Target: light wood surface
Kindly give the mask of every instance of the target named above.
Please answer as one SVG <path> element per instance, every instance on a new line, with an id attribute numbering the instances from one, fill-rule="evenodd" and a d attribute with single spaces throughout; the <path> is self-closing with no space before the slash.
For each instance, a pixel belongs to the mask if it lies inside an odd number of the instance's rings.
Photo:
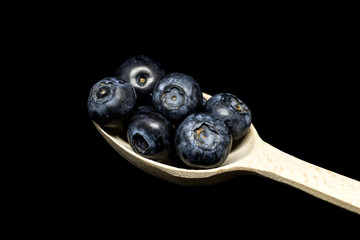
<path id="1" fill-rule="evenodd" d="M 248 173 L 254 173 L 287 184 L 304 191 L 314 196 L 346 209 L 356 213 L 360 214 L 360 182 L 301 160 L 279 150 L 262 140 L 257 133 L 256 129 L 251 125 L 250 130 L 246 136 L 242 139 L 234 142 L 232 150 L 224 164 L 217 168 L 201 170 L 177 168 L 168 158 L 161 162 L 157 162 L 143 157 L 135 153 L 127 142 L 126 137 L 121 129 L 104 129 L 95 123 L 96 128 L 109 144 L 122 156 L 131 163 L 146 172 L 160 178 L 177 184 L 186 185 L 209 185 L 224 181 L 239 174 Z M 211 96 L 204 94 L 205 99 Z"/>

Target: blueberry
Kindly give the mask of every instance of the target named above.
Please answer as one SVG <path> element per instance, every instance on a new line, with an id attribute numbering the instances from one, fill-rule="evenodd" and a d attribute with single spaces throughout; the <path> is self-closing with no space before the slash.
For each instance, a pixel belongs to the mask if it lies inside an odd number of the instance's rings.
<path id="1" fill-rule="evenodd" d="M 232 134 L 233 139 L 235 140 L 239 139 L 245 135 L 248 131 L 251 124 L 251 114 L 250 110 L 246 105 L 246 104 L 233 94 L 225 93 L 218 93 L 220 94 L 213 95 L 207 102 L 205 107 L 205 111 L 224 121 L 230 130 Z"/>
<path id="2" fill-rule="evenodd" d="M 127 135 L 128 141 L 133 150 L 137 153 L 147 158 L 155 160 L 159 160 L 167 156 L 171 148 L 172 136 L 171 132 L 172 130 L 170 121 L 160 114 L 160 113 L 148 111 L 148 108 L 138 110 L 140 111 L 132 117 L 128 126 Z"/>
<path id="3" fill-rule="evenodd" d="M 88 99 L 88 111 L 90 118 L 98 124 L 105 127 L 115 127 L 119 125 L 126 120 L 129 115 L 134 108 L 136 101 L 136 94 L 134 90 L 131 85 L 123 80 L 120 80 L 114 77 L 110 77 L 102 79 L 98 82 L 91 88 Z"/>
<path id="4" fill-rule="evenodd" d="M 196 168 L 212 168 L 217 167 L 224 163 L 230 152 L 232 144 L 232 137 L 230 132 L 224 122 L 207 113 L 195 113 L 184 119 L 184 120 L 178 127 L 175 137 L 175 145 L 176 151 L 181 160 L 188 166 Z"/>
<path id="5" fill-rule="evenodd" d="M 176 123 L 180 122 L 187 116 L 199 110 L 203 102 L 202 92 L 198 83 L 195 79 L 187 75 L 180 73 L 173 73 L 166 75 L 156 83 L 153 90 L 152 101 L 153 105 L 156 109 L 170 120 Z"/>
<path id="6" fill-rule="evenodd" d="M 128 59 L 118 68 L 115 75 L 120 79 L 122 79 L 130 83 L 134 88 L 137 94 L 138 100 L 141 104 L 151 103 L 151 96 L 153 88 L 156 82 L 164 76 L 165 72 L 161 64 L 155 60 L 143 55 L 138 55 L 140 56 L 135 56 Z"/>

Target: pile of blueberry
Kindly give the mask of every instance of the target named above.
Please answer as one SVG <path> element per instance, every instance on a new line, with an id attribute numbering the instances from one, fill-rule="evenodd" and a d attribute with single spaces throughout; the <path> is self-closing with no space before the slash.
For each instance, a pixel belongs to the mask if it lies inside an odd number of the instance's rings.
<path id="1" fill-rule="evenodd" d="M 251 123 L 251 111 L 238 97 L 228 93 L 220 93 L 212 96 L 207 102 L 203 97 L 199 84 L 193 77 L 180 73 L 172 73 L 166 74 L 161 64 L 146 56 L 141 55 L 127 59 L 117 70 L 115 76 L 102 79 L 91 88 L 88 100 L 88 110 L 90 118 L 100 126 L 111 128 L 121 126 L 127 134 L 128 141 L 134 151 L 147 158 L 158 161 L 175 152 L 182 163 L 191 168 L 210 168 L 217 167 L 224 163 L 230 152 L 232 145 L 232 141 L 242 138 L 247 132 Z"/>

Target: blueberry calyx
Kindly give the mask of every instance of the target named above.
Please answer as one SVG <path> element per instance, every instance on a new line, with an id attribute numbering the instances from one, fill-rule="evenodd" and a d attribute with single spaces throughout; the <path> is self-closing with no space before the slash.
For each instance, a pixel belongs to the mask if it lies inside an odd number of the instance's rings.
<path id="1" fill-rule="evenodd" d="M 112 99 L 115 92 L 115 85 L 110 82 L 104 83 L 106 82 L 101 82 L 101 83 L 95 86 L 93 90 L 93 99 L 95 102 L 100 104 L 110 100 Z"/>
<path id="2" fill-rule="evenodd" d="M 146 86 L 148 82 L 152 82 L 154 81 L 154 77 L 151 73 L 149 69 L 146 67 L 141 66 L 139 67 L 134 67 L 131 71 L 129 75 L 130 82 L 133 86 L 137 86 L 138 88 L 145 87 L 147 87 Z"/>
<path id="3" fill-rule="evenodd" d="M 195 124 L 193 128 L 193 137 L 197 146 L 198 146 L 205 150 L 210 150 L 216 148 L 219 143 L 219 134 L 215 126 L 208 123 L 198 122 L 200 123 Z"/>
<path id="4" fill-rule="evenodd" d="M 228 100 L 228 101 L 230 105 L 236 112 L 241 113 L 247 113 L 245 112 L 249 111 L 249 108 L 244 104 L 239 102 L 238 99 L 232 96 L 230 96 Z"/>
<path id="5" fill-rule="evenodd" d="M 184 89 L 180 86 L 176 84 L 170 84 L 172 85 L 168 85 L 164 90 L 162 96 L 161 94 L 161 99 L 160 101 L 164 103 L 164 107 L 170 110 L 174 110 L 179 108 L 183 106 L 185 102 Z"/>

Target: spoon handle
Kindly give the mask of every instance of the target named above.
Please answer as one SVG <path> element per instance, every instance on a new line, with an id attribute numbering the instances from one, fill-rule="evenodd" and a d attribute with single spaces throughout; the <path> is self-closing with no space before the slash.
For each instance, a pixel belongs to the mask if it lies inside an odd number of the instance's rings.
<path id="1" fill-rule="evenodd" d="M 312 195 L 336 205 L 359 214 L 360 214 L 360 182 L 342 175 L 336 173 L 314 165 L 299 159 L 281 151 L 265 142 L 262 142 L 259 147 L 258 151 L 256 151 L 259 155 L 254 159 L 257 159 L 257 166 L 253 166 L 256 172 L 261 175 L 268 177 L 277 181 L 282 182 L 304 191 Z"/>

